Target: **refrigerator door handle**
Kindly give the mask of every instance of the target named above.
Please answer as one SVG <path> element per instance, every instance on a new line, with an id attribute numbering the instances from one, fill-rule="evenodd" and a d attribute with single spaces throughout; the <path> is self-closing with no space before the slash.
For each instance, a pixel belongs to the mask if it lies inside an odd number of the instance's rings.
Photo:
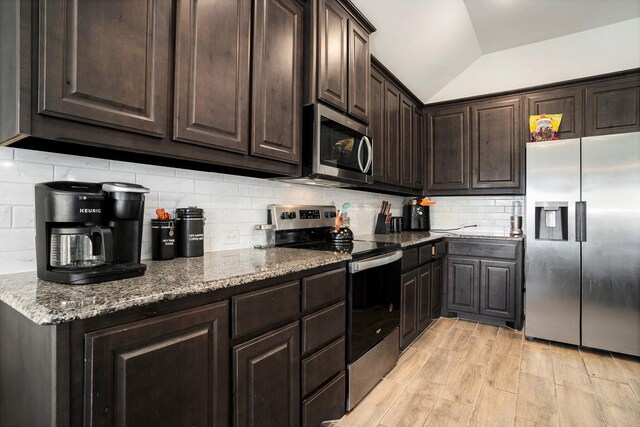
<path id="1" fill-rule="evenodd" d="M 580 202 L 575 202 L 576 214 L 575 234 L 577 242 L 587 242 L 587 235 L 586 212 L 586 202 L 582 201 L 578 201 Z"/>

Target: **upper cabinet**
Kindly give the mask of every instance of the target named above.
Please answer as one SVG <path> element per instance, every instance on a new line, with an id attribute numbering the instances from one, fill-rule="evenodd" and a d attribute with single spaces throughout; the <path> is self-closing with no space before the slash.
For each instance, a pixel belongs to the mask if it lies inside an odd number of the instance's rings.
<path id="1" fill-rule="evenodd" d="M 369 123 L 370 71 L 370 45 L 369 36 L 375 29 L 357 9 L 349 1 L 331 0 L 310 0 L 309 5 L 311 18 L 308 33 L 309 44 L 307 55 L 308 84 L 306 102 L 312 103 L 319 99 L 365 123 Z M 313 17 L 316 10 L 317 18 L 315 23 Z"/>
<path id="2" fill-rule="evenodd" d="M 524 165 L 523 146 L 521 136 L 521 113 L 520 108 L 521 96 L 503 99 L 499 99 L 473 104 L 471 108 L 471 154 L 472 158 L 471 173 L 471 189 L 519 189 Z"/>
<path id="3" fill-rule="evenodd" d="M 38 113 L 89 123 L 157 136 L 165 136 L 168 94 L 167 90 L 171 41 L 171 0 L 149 0 L 130 2 L 90 2 L 62 0 L 41 2 L 40 32 Z"/>
<path id="4" fill-rule="evenodd" d="M 258 156 L 299 164 L 301 155 L 302 124 L 303 66 L 303 39 L 304 7 L 296 0 L 256 0 L 255 7 L 253 58 L 253 82 L 251 154 Z"/>
<path id="5" fill-rule="evenodd" d="M 523 127 L 526 131 L 523 136 L 527 142 L 529 139 L 529 115 L 552 114 L 562 114 L 562 118 L 558 133 L 558 137 L 561 139 L 580 138 L 583 134 L 583 91 L 581 87 L 572 87 L 568 88 L 561 88 L 524 94 L 524 106 L 525 110 Z"/>
<path id="6" fill-rule="evenodd" d="M 636 74 L 630 77 L 617 79 L 591 84 L 586 87 L 586 122 L 585 135 L 592 136 L 640 131 L 640 74 Z"/>
<path id="7" fill-rule="evenodd" d="M 432 194 L 436 191 L 442 190 L 446 192 L 452 190 L 469 190 L 469 107 L 465 105 L 431 109 L 426 111 L 427 125 L 427 169 L 426 190 L 427 194 Z"/>
<path id="8" fill-rule="evenodd" d="M 244 153 L 248 152 L 249 110 L 249 36 L 251 28 L 251 0 L 206 0 L 202 1 L 180 0 L 177 7 L 176 35 L 174 139 Z"/>
<path id="9" fill-rule="evenodd" d="M 374 182 L 383 182 L 385 179 L 385 164 L 386 154 L 384 141 L 385 106 L 385 78 L 381 73 L 374 69 L 371 70 L 370 92 L 370 112 L 369 135 L 372 139 L 374 148 L 373 153 L 373 161 L 372 165 Z"/>

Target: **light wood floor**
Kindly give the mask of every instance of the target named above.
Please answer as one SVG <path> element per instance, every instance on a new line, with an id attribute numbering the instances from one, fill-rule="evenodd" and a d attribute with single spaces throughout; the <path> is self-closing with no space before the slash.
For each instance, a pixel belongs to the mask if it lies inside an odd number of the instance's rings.
<path id="1" fill-rule="evenodd" d="M 640 359 L 603 352 L 596 352 L 544 341 L 527 341 L 520 332 L 505 328 L 454 319 L 440 318 L 402 354 L 397 365 L 355 409 L 332 426 L 508 426 L 525 427 L 548 426 L 640 426 Z"/>

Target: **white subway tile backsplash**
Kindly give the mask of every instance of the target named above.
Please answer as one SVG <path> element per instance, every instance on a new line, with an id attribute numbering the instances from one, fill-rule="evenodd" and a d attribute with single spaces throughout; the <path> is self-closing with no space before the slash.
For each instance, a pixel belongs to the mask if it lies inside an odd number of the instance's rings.
<path id="1" fill-rule="evenodd" d="M 164 192 L 169 192 L 194 193 L 194 180 L 189 178 L 180 178 L 173 176 L 163 176 L 142 174 L 138 173 L 135 178 L 135 182 L 148 188 L 153 191 Z"/>
<path id="2" fill-rule="evenodd" d="M 54 168 L 50 165 L 36 163 L 22 162 L 15 161 L 4 161 L 0 162 L 0 181 L 18 183 L 34 183 L 49 181 L 53 180 L 53 174 Z"/>
<path id="3" fill-rule="evenodd" d="M 35 228 L 18 228 L 4 229 L 0 229 L 0 242 L 3 242 L 0 246 L 0 259 L 5 252 L 27 250 L 31 250 L 35 249 Z"/>
<path id="4" fill-rule="evenodd" d="M 453 228 L 465 225 L 475 224 L 479 227 L 471 228 L 465 228 L 464 232 L 475 234 L 498 233 L 508 233 L 510 229 L 511 206 L 514 201 L 520 201 L 524 206 L 524 196 L 458 196 L 454 197 L 431 197 L 437 204 L 431 208 L 431 228 Z"/>
<path id="5" fill-rule="evenodd" d="M 0 182 L 0 200 L 3 203 L 13 205 L 33 205 L 35 200 L 34 193 L 34 184 L 30 184 L 7 182 Z"/>
<path id="6" fill-rule="evenodd" d="M 237 196 L 239 193 L 239 184 L 216 181 L 207 181 L 195 179 L 195 193 L 204 194 L 216 195 L 231 196 Z"/>
<path id="7" fill-rule="evenodd" d="M 22 161 L 42 163 L 51 165 L 68 166 L 74 166 L 83 168 L 98 169 L 109 169 L 109 161 L 107 160 L 95 158 L 70 155 L 22 149 L 16 149 L 15 160 Z"/>
<path id="8" fill-rule="evenodd" d="M 28 271 L 34 271 L 36 268 L 36 253 L 34 249 L 29 250 L 23 250 L 4 252 L 0 252 L 0 274 L 6 274 L 23 272 Z"/>
<path id="9" fill-rule="evenodd" d="M 35 227 L 35 210 L 34 206 L 13 206 L 12 211 L 12 228 L 31 228 Z"/>
<path id="10" fill-rule="evenodd" d="M 128 172 L 149 174 L 167 176 L 175 176 L 176 172 L 175 168 L 165 167 L 161 166 L 140 164 L 127 162 L 115 161 L 111 160 L 110 163 L 110 169 L 116 171 L 123 171 Z"/>
<path id="11" fill-rule="evenodd" d="M 0 205 L 0 228 L 11 228 L 12 226 L 12 206 L 8 205 Z"/>
<path id="12" fill-rule="evenodd" d="M 135 173 L 131 173 L 98 169 L 91 169 L 56 165 L 54 168 L 54 180 L 64 180 L 90 182 L 135 182 Z"/>
<path id="13" fill-rule="evenodd" d="M 181 177 L 197 179 L 217 181 L 223 181 L 225 175 L 213 172 L 209 172 L 192 170 L 180 169 L 176 169 L 176 176 Z"/>
<path id="14" fill-rule="evenodd" d="M 192 206 L 196 206 L 203 209 L 211 207 L 211 196 L 206 194 L 180 193 L 169 193 L 161 192 L 159 195 L 159 207 L 163 208 L 173 214 L 176 208 L 182 208 Z"/>

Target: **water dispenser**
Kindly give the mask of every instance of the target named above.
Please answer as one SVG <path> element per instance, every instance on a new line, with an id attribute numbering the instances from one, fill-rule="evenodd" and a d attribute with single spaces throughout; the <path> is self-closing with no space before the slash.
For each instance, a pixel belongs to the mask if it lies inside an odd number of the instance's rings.
<path id="1" fill-rule="evenodd" d="M 568 241 L 568 226 L 567 222 L 568 212 L 568 202 L 535 202 L 535 239 L 541 240 Z"/>

